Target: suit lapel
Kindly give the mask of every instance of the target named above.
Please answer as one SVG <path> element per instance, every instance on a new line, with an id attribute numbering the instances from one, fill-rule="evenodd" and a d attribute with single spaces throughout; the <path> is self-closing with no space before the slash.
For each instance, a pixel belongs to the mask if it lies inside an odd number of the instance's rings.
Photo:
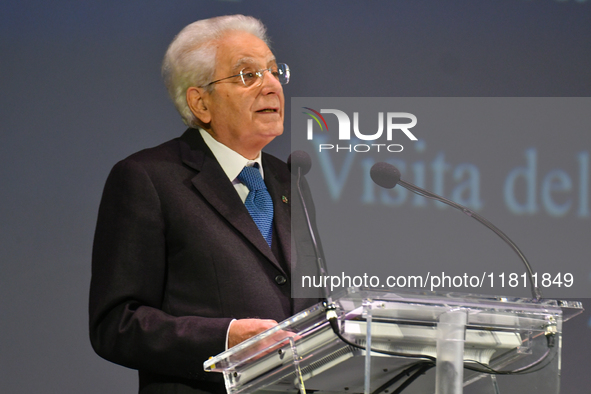
<path id="1" fill-rule="evenodd" d="M 193 185 L 217 212 L 221 215 L 279 269 L 283 272 L 282 268 L 255 224 L 232 184 L 202 138 L 198 130 L 188 129 L 180 138 L 181 159 L 185 164 L 194 169 L 197 173 L 191 180 Z"/>
<path id="2" fill-rule="evenodd" d="M 291 256 L 291 204 L 290 200 L 291 181 L 289 177 L 282 177 L 280 173 L 271 164 L 271 159 L 263 157 L 263 163 L 265 175 L 265 183 L 273 201 L 274 211 L 274 224 L 283 253 L 288 266 L 290 266 Z"/>

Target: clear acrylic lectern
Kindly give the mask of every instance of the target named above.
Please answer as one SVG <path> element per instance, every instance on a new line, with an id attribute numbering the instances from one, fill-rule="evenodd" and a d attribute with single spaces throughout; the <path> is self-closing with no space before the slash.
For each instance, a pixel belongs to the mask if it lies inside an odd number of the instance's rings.
<path id="1" fill-rule="evenodd" d="M 321 303 L 288 319 L 277 326 L 207 361 L 204 365 L 206 371 L 223 373 L 228 394 L 249 393 L 258 391 L 273 392 L 380 393 L 391 394 L 429 393 L 444 394 L 474 393 L 483 394 L 508 394 L 519 393 L 554 394 L 559 392 L 562 323 L 582 311 L 581 302 L 546 300 L 536 302 L 526 299 L 462 294 L 402 291 L 391 292 L 352 288 L 333 296 L 329 316 L 333 316 L 332 325 L 327 319 L 327 306 Z"/>

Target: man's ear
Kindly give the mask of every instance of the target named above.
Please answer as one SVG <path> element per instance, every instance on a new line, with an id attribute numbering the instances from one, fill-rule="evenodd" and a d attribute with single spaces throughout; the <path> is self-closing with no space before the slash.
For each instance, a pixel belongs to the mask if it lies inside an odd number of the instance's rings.
<path id="1" fill-rule="evenodd" d="M 203 124 L 207 124 L 211 122 L 211 115 L 205 103 L 203 95 L 205 92 L 203 89 L 195 87 L 189 87 L 186 92 L 186 97 L 187 103 L 189 107 L 192 112 Z"/>

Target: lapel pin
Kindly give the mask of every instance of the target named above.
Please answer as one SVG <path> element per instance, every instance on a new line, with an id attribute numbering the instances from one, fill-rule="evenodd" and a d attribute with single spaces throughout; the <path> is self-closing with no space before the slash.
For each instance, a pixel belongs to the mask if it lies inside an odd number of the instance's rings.
<path id="1" fill-rule="evenodd" d="M 288 202 L 288 200 L 286 196 L 282 196 L 282 202 L 287 204 Z"/>

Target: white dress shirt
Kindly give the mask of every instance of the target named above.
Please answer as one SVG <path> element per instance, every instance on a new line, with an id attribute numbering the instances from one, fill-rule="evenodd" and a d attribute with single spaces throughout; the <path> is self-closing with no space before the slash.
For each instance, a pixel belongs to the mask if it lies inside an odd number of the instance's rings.
<path id="1" fill-rule="evenodd" d="M 255 160 L 251 160 L 247 159 L 238 153 L 216 140 L 206 131 L 200 128 L 198 128 L 205 142 L 214 155 L 216 159 L 234 186 L 243 203 L 244 203 L 249 192 L 248 188 L 238 180 L 238 176 L 244 167 L 249 167 L 254 165 L 254 163 L 258 163 L 260 172 L 263 179 L 264 179 L 264 173 L 262 163 L 262 154 L 259 152 Z"/>

